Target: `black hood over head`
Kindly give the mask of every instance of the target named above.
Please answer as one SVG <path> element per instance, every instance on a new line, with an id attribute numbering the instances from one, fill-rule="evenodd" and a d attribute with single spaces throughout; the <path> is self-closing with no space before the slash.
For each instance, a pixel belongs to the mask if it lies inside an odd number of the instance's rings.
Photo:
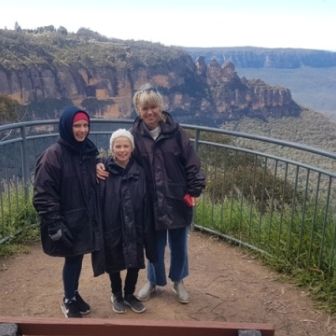
<path id="1" fill-rule="evenodd" d="M 59 125 L 59 131 L 61 138 L 71 145 L 75 145 L 80 143 L 74 138 L 72 127 L 73 125 L 73 120 L 76 113 L 81 112 L 85 113 L 87 115 L 89 122 L 89 127 L 90 125 L 90 118 L 87 112 L 75 106 L 70 106 L 65 109 L 62 114 L 60 118 Z"/>
<path id="2" fill-rule="evenodd" d="M 59 121 L 59 132 L 62 142 L 68 145 L 74 150 L 83 154 L 94 151 L 97 152 L 96 146 L 87 137 L 82 143 L 76 140 L 73 134 L 73 128 L 72 130 L 74 116 L 79 112 L 85 113 L 87 115 L 89 122 L 89 129 L 90 127 L 90 117 L 88 113 L 82 109 L 75 106 L 70 106 L 63 111 Z"/>

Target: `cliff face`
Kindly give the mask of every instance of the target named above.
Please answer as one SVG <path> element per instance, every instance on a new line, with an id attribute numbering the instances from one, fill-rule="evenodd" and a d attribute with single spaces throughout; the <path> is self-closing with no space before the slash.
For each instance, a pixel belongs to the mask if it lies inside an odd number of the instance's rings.
<path id="1" fill-rule="evenodd" d="M 52 47 L 46 42 L 41 42 L 38 35 L 33 38 L 27 33 L 19 36 L 24 42 L 24 47 L 9 39 L 7 31 L 6 39 L 0 39 L 0 95 L 5 95 L 28 107 L 31 112 L 29 117 L 56 117 L 62 107 L 70 102 L 88 109 L 94 116 L 109 118 L 128 117 L 132 116 L 132 97 L 136 89 L 146 82 L 153 82 L 163 94 L 166 100 L 167 109 L 177 116 L 182 121 L 215 125 L 226 120 L 240 118 L 243 114 L 265 118 L 270 115 L 280 116 L 287 115 L 297 115 L 301 109 L 292 99 L 288 89 L 277 87 L 271 87 L 260 81 L 250 81 L 237 76 L 233 63 L 227 62 L 222 66 L 216 61 L 211 61 L 208 66 L 203 57 L 194 62 L 190 56 L 180 49 L 164 47 L 158 44 L 114 41 L 89 41 L 67 36 L 52 35 L 51 38 L 58 41 L 58 47 Z M 2 54 L 5 46 L 7 54 Z"/>

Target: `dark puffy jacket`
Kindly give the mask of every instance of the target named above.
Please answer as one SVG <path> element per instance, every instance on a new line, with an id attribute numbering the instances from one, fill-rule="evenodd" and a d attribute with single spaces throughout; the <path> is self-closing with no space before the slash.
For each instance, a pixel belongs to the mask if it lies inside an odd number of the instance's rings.
<path id="1" fill-rule="evenodd" d="M 156 230 L 179 228 L 187 226 L 191 224 L 192 216 L 192 208 L 188 207 L 183 200 L 184 195 L 188 193 L 192 196 L 197 197 L 200 195 L 205 186 L 205 178 L 200 169 L 200 161 L 185 131 L 173 119 L 167 112 L 163 112 L 165 117 L 165 121 L 160 123 L 161 131 L 159 137 L 154 141 L 143 121 L 139 118 L 136 119 L 131 131 L 134 136 L 135 144 L 134 156 L 140 163 L 143 167 L 146 173 L 147 184 L 153 209 L 153 212 Z"/>
<path id="2" fill-rule="evenodd" d="M 145 247 L 147 257 L 154 262 L 154 235 L 153 222 L 151 219 L 150 210 L 147 198 L 145 175 L 143 169 L 132 158 L 125 169 L 116 164 L 111 157 L 104 162 L 108 172 L 110 173 L 108 179 L 104 181 L 100 181 L 100 188 L 101 214 L 103 230 L 104 252 L 100 251 L 94 254 L 93 262 L 94 266 L 94 272 L 96 276 L 106 272 L 111 272 L 118 271 L 129 268 L 144 268 L 144 249 Z"/>
<path id="3" fill-rule="evenodd" d="M 41 219 L 41 237 L 43 249 L 46 254 L 54 256 L 70 256 L 82 254 L 98 250 L 102 244 L 102 236 L 99 226 L 98 197 L 98 191 L 95 173 L 96 157 L 98 153 L 96 146 L 88 139 L 80 146 L 74 146 L 61 138 L 57 142 L 46 149 L 39 158 L 36 165 L 35 174 L 33 203 Z M 71 247 L 64 245 L 62 241 L 52 241 L 49 236 L 49 232 L 50 228 L 57 229 L 65 226 L 71 234 L 73 239 Z"/>

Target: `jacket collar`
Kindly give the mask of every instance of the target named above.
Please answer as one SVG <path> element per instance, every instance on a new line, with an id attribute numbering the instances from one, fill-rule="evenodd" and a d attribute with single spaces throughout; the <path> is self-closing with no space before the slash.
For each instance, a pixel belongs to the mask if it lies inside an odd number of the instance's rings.
<path id="1" fill-rule="evenodd" d="M 81 147 L 76 146 L 71 143 L 68 142 L 62 138 L 59 138 L 57 142 L 69 149 L 70 151 L 81 155 L 82 156 L 97 156 L 99 153 L 97 148 L 93 142 L 89 139 L 87 138 Z"/>
<path id="2" fill-rule="evenodd" d="M 126 174 L 131 176 L 135 175 L 139 175 L 139 173 L 134 164 L 133 165 L 134 161 L 132 157 L 131 156 L 130 160 L 125 168 L 122 167 L 116 163 L 112 157 L 108 157 L 105 163 L 105 164 L 107 171 L 111 173 L 113 175 L 122 175 Z"/>

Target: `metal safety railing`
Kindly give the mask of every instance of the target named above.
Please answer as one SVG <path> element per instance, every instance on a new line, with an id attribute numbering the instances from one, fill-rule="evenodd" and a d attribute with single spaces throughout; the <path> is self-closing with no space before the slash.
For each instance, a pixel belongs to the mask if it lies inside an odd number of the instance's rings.
<path id="1" fill-rule="evenodd" d="M 207 186 L 196 207 L 194 219 L 196 227 L 216 234 L 238 244 L 278 258 L 278 259 L 301 268 L 313 268 L 332 273 L 335 269 L 336 239 L 335 210 L 336 206 L 335 169 L 335 154 L 301 144 L 250 134 L 192 125 L 182 125 L 188 130 L 201 159 L 203 169 L 207 177 Z M 5 125 L 0 126 L 0 172 L 2 177 L 0 183 L 0 242 L 15 234 L 16 230 L 34 219 L 30 209 L 33 174 L 35 163 L 38 155 L 58 137 L 58 120 L 46 120 Z M 112 120 L 94 119 L 92 123 L 90 136 L 100 150 L 107 151 L 111 132 L 120 127 L 130 127 L 132 120 Z"/>

